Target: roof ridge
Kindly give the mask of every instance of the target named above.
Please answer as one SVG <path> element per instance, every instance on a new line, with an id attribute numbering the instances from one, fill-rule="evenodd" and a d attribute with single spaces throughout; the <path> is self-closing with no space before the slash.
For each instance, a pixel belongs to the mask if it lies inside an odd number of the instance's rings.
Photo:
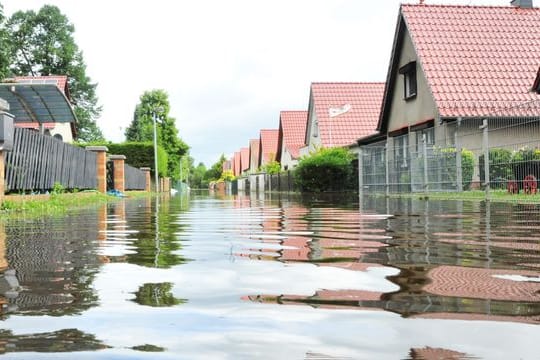
<path id="1" fill-rule="evenodd" d="M 359 82 L 354 82 L 342 81 L 344 82 L 338 81 L 334 81 L 336 82 L 313 82 L 311 83 L 312 85 L 317 84 L 385 84 L 385 82 L 383 81 L 377 81 Z"/>
<path id="2" fill-rule="evenodd" d="M 451 8 L 492 8 L 505 9 L 528 10 L 540 10 L 540 7 L 524 8 L 514 6 L 510 5 L 474 5 L 452 4 L 428 4 L 422 3 L 424 4 L 412 3 L 402 3 L 401 6 L 412 7 L 421 7 L 419 8 L 428 7 Z"/>

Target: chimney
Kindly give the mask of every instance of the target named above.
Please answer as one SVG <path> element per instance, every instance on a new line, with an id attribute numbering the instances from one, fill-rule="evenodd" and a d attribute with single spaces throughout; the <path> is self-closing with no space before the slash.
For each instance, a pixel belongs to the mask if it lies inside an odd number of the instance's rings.
<path id="1" fill-rule="evenodd" d="M 511 3 L 511 5 L 519 8 L 533 8 L 533 5 L 532 0 L 512 0 Z"/>

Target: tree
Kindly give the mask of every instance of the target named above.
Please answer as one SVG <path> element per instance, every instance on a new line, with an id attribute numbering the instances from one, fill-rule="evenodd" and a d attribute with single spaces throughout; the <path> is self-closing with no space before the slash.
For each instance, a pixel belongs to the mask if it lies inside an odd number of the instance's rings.
<path id="1" fill-rule="evenodd" d="M 157 138 L 158 144 L 164 148 L 168 155 L 168 175 L 177 181 L 180 177 L 181 157 L 188 152 L 189 146 L 182 141 L 179 137 L 174 118 L 168 116 L 170 107 L 167 93 L 163 90 L 157 89 L 158 90 L 146 91 L 140 96 L 140 103 L 136 105 L 134 117 L 129 127 L 126 129 L 125 134 L 127 141 L 134 141 L 138 142 L 145 141 L 153 141 L 153 116 L 158 117 L 157 134 Z"/>
<path id="2" fill-rule="evenodd" d="M 11 50 L 9 44 L 9 34 L 4 26 L 5 18 L 3 11 L 3 7 L 0 3 L 0 79 L 3 79 L 8 76 L 9 72 L 9 68 L 11 57 Z"/>
<path id="3" fill-rule="evenodd" d="M 191 170 L 190 183 L 191 187 L 197 189 L 201 189 L 208 188 L 208 182 L 205 178 L 205 177 L 207 170 L 206 166 L 201 162 L 196 166 L 198 167 L 194 167 L 192 171 Z"/>
<path id="4" fill-rule="evenodd" d="M 219 180 L 221 177 L 223 170 L 223 164 L 226 160 L 225 156 L 223 153 L 220 158 L 217 162 L 212 165 L 210 169 L 208 169 L 205 175 L 205 179 L 209 182 Z"/>
<path id="5" fill-rule="evenodd" d="M 95 121 L 101 112 L 96 93 L 96 86 L 86 74 L 86 65 L 83 59 L 83 55 L 74 40 L 73 36 L 75 28 L 56 6 L 45 5 L 37 13 L 31 10 L 27 11 L 19 11 L 13 14 L 6 23 L 6 29 L 9 35 L 9 48 L 12 49 L 9 70 L 11 74 L 22 76 L 35 76 L 64 75 L 68 77 L 68 82 L 71 98 L 77 118 L 76 130 L 78 139 L 84 142 L 105 140 Z"/>

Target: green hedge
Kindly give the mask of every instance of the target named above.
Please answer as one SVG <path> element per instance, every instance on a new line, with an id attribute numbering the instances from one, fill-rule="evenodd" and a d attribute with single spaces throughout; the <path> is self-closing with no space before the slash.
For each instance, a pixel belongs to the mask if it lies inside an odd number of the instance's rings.
<path id="1" fill-rule="evenodd" d="M 332 148 L 328 149 L 321 149 L 310 156 L 302 158 L 299 163 L 294 172 L 295 181 L 302 191 L 309 192 L 336 191 L 351 190 L 351 186 L 353 173 L 352 156 L 348 150 L 343 148 Z"/>
<path id="2" fill-rule="evenodd" d="M 108 149 L 108 154 L 113 155 L 126 155 L 126 163 L 136 168 L 147 167 L 151 168 L 153 173 L 155 167 L 154 164 L 154 148 L 152 142 L 126 142 L 121 144 L 107 143 L 94 143 L 76 144 L 83 147 L 90 146 L 106 146 Z M 168 156 L 164 149 L 160 146 L 158 146 L 158 162 L 159 176 L 163 177 L 168 176 L 167 171 Z"/>

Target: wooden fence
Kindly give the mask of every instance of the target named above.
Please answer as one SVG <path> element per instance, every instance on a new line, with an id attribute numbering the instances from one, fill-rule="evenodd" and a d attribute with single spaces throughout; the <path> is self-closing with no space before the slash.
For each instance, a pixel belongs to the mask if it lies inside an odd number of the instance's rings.
<path id="1" fill-rule="evenodd" d="M 30 129 L 15 128 L 14 135 L 14 146 L 12 151 L 6 152 L 5 177 L 6 191 L 46 191 L 52 189 L 57 182 L 64 187 L 70 189 L 96 189 L 97 183 L 96 154 L 66 143 L 49 136 L 44 136 Z"/>
<path id="2" fill-rule="evenodd" d="M 125 190 L 146 190 L 146 173 L 143 171 L 127 164 L 124 165 L 125 186 Z"/>

